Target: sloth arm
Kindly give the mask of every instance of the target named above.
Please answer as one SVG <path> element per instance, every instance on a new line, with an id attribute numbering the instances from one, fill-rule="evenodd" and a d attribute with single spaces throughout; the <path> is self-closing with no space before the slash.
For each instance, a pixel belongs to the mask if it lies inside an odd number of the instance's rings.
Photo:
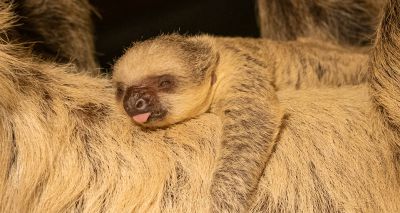
<path id="1" fill-rule="evenodd" d="M 351 53 L 339 47 L 315 43 L 293 42 L 277 42 L 261 39 L 235 38 L 221 38 L 223 49 L 231 53 L 224 55 L 233 55 L 234 59 L 228 59 L 228 64 L 233 62 L 233 66 L 225 69 L 237 70 L 230 73 L 231 79 L 224 82 L 230 82 L 223 93 L 217 96 L 224 100 L 217 100 L 213 110 L 222 118 L 223 124 L 222 153 L 214 176 L 214 180 L 211 190 L 213 201 L 213 208 L 218 211 L 222 209 L 234 212 L 244 211 L 251 200 L 251 196 L 257 185 L 259 179 L 270 156 L 283 119 L 283 112 L 280 108 L 275 92 L 281 90 L 290 88 L 298 89 L 327 86 L 338 87 L 344 85 L 360 84 L 365 81 L 366 72 L 367 56 L 360 53 Z M 265 46 L 269 48 L 259 48 Z"/>
<path id="2" fill-rule="evenodd" d="M 263 68 L 252 62 L 247 62 L 237 69 L 237 73 L 230 75 L 231 77 L 224 82 L 229 82 L 222 94 L 216 94 L 221 98 L 216 100 L 211 110 L 221 117 L 223 125 L 222 149 L 211 187 L 212 207 L 213 212 L 246 212 L 252 200 L 252 194 L 256 189 L 260 178 L 263 172 L 274 146 L 275 137 L 279 128 L 282 117 L 277 98 L 273 87 L 262 72 L 258 72 Z"/>
<path id="3" fill-rule="evenodd" d="M 18 14 L 22 17 L 19 21 L 22 23 L 17 28 L 20 32 L 23 38 L 29 41 L 41 42 L 35 43 L 34 50 L 36 54 L 40 54 L 44 58 L 63 63 L 71 62 L 79 68 L 79 71 L 83 70 L 94 74 L 98 74 L 94 51 L 93 26 L 91 15 L 93 9 L 88 0 L 62 0 L 54 1 L 32 0 L 19 0 L 16 9 Z"/>

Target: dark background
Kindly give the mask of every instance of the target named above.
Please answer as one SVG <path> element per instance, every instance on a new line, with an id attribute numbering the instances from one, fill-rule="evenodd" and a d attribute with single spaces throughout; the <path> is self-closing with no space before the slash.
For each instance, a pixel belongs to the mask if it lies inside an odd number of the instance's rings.
<path id="1" fill-rule="evenodd" d="M 122 55 L 124 49 L 130 46 L 132 42 L 143 40 L 165 33 L 171 33 L 176 32 L 190 35 L 204 33 L 227 36 L 240 36 L 255 37 L 259 36 L 256 20 L 254 0 L 127 0 L 123 1 L 109 0 L 91 0 L 92 5 L 96 8 L 101 17 L 95 17 L 95 36 L 97 56 L 102 68 L 109 69 L 115 59 Z"/>

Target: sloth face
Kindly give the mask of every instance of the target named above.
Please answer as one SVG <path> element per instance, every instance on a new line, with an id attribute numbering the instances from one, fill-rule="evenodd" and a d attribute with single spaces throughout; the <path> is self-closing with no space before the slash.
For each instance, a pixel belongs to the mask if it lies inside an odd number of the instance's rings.
<path id="1" fill-rule="evenodd" d="M 152 40 L 137 44 L 126 52 L 117 62 L 114 69 L 113 78 L 116 88 L 116 98 L 121 107 L 125 112 L 135 123 L 145 127 L 161 127 L 170 125 L 196 116 L 207 111 L 211 103 L 213 84 L 212 80 L 216 62 L 215 55 L 210 53 L 211 49 L 204 42 L 196 41 L 188 41 L 188 37 L 176 36 L 163 36 Z"/>
<path id="2" fill-rule="evenodd" d="M 121 82 L 117 82 L 117 91 L 116 93 L 117 99 L 121 104 L 126 114 L 136 123 L 142 126 L 149 127 L 161 127 L 176 123 L 189 118 L 194 117 L 206 111 L 209 107 L 209 92 L 211 91 L 211 87 L 206 85 L 196 86 L 190 86 L 182 77 L 178 77 L 170 74 L 162 74 L 164 75 L 152 76 L 140 81 L 140 83 L 132 85 L 126 85 Z"/>

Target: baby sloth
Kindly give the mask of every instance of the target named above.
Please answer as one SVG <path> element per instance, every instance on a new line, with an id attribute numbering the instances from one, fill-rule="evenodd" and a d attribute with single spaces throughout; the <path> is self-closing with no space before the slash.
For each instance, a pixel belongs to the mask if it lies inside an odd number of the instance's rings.
<path id="1" fill-rule="evenodd" d="M 195 117 L 208 111 L 216 114 L 221 118 L 223 125 L 222 148 L 214 175 L 211 190 L 211 212 L 246 212 L 253 193 L 263 172 L 274 144 L 275 139 L 282 118 L 274 88 L 270 81 L 271 77 L 266 71 L 271 65 L 267 63 L 242 52 L 238 49 L 241 44 L 235 44 L 230 41 L 205 35 L 201 36 L 191 37 L 176 35 L 167 35 L 136 44 L 117 61 L 114 69 L 113 78 L 117 88 L 116 96 L 118 101 L 126 112 L 138 125 L 149 128 L 163 127 Z"/>

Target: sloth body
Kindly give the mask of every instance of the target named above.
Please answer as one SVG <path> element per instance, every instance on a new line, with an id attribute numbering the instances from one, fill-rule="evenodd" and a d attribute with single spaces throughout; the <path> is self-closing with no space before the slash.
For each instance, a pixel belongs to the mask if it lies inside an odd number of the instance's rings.
<path id="1" fill-rule="evenodd" d="M 298 42 L 277 42 L 264 39 L 238 38 L 221 38 L 209 36 L 186 37 L 177 35 L 161 36 L 161 37 L 134 45 L 117 62 L 114 68 L 113 79 L 117 88 L 117 99 L 126 112 L 139 124 L 145 127 L 164 127 L 199 115 L 209 110 L 212 105 L 228 94 L 232 84 L 239 84 L 246 79 L 258 78 L 259 81 L 265 81 L 262 85 L 272 85 L 273 88 L 266 88 L 270 92 L 286 89 L 299 89 L 313 87 L 338 87 L 344 85 L 357 85 L 366 81 L 368 56 L 364 54 L 338 47 L 305 40 Z M 138 109 L 133 106 L 140 99 L 139 104 L 149 101 L 151 106 L 147 107 L 142 105 L 143 109 Z M 150 90 L 145 98 L 138 98 L 145 93 L 145 88 Z M 267 91 L 254 91 L 261 94 Z M 150 110 L 155 112 L 149 114 Z M 255 86 L 253 81 L 251 86 Z"/>
<path id="2" fill-rule="evenodd" d="M 0 212 L 206 212 L 211 204 L 210 190 L 220 145 L 221 129 L 220 118 L 208 113 L 165 129 L 144 132 L 132 124 L 115 103 L 115 94 L 108 79 L 93 78 L 83 74 L 70 74 L 78 69 L 44 63 L 5 40 L 0 40 L 0 160 Z M 366 85 L 346 86 L 366 81 L 364 65 L 366 57 L 325 45 L 300 43 L 269 43 L 263 50 L 240 39 L 220 39 L 245 53 L 270 53 L 271 58 L 259 58 L 273 64 L 273 78 L 279 102 L 286 116 L 279 128 L 275 149 L 259 180 L 257 188 L 249 202 L 249 212 L 400 212 L 399 180 L 400 114 L 398 110 L 400 93 L 399 28 L 400 1 L 392 0 L 386 9 L 371 62 L 372 78 Z M 4 33 L 12 29 L 10 5 L 2 2 L 0 6 L 0 32 Z M 346 4 L 359 1 L 343 1 L 344 9 Z M 246 131 L 243 125 L 237 132 Z M 336 88 L 323 88 L 326 84 Z M 280 17 L 271 12 L 270 17 Z"/>
<path id="3" fill-rule="evenodd" d="M 219 38 L 208 36 L 187 37 L 176 35 L 160 37 L 134 45 L 116 64 L 112 78 L 117 86 L 117 98 L 128 115 L 139 125 L 150 128 L 168 126 L 200 115 L 208 111 L 218 115 L 223 123 L 222 147 L 211 190 L 214 211 L 242 212 L 248 209 L 251 196 L 255 190 L 279 134 L 279 128 L 286 117 L 283 113 L 276 95 L 278 89 L 291 87 L 298 89 L 312 85 L 316 86 L 327 85 L 332 86 L 351 83 L 358 84 L 365 80 L 366 55 L 346 54 L 344 50 L 326 47 L 325 53 L 321 57 L 318 44 L 292 43 L 278 43 L 260 39 L 234 38 Z M 280 61 L 273 55 L 278 52 L 300 58 L 301 63 Z M 311 50 L 307 55 L 301 52 L 302 46 L 307 46 Z M 344 59 L 339 63 L 332 63 L 335 55 Z M 318 56 L 318 62 L 313 61 Z M 329 76 L 334 71 L 334 75 Z"/>

